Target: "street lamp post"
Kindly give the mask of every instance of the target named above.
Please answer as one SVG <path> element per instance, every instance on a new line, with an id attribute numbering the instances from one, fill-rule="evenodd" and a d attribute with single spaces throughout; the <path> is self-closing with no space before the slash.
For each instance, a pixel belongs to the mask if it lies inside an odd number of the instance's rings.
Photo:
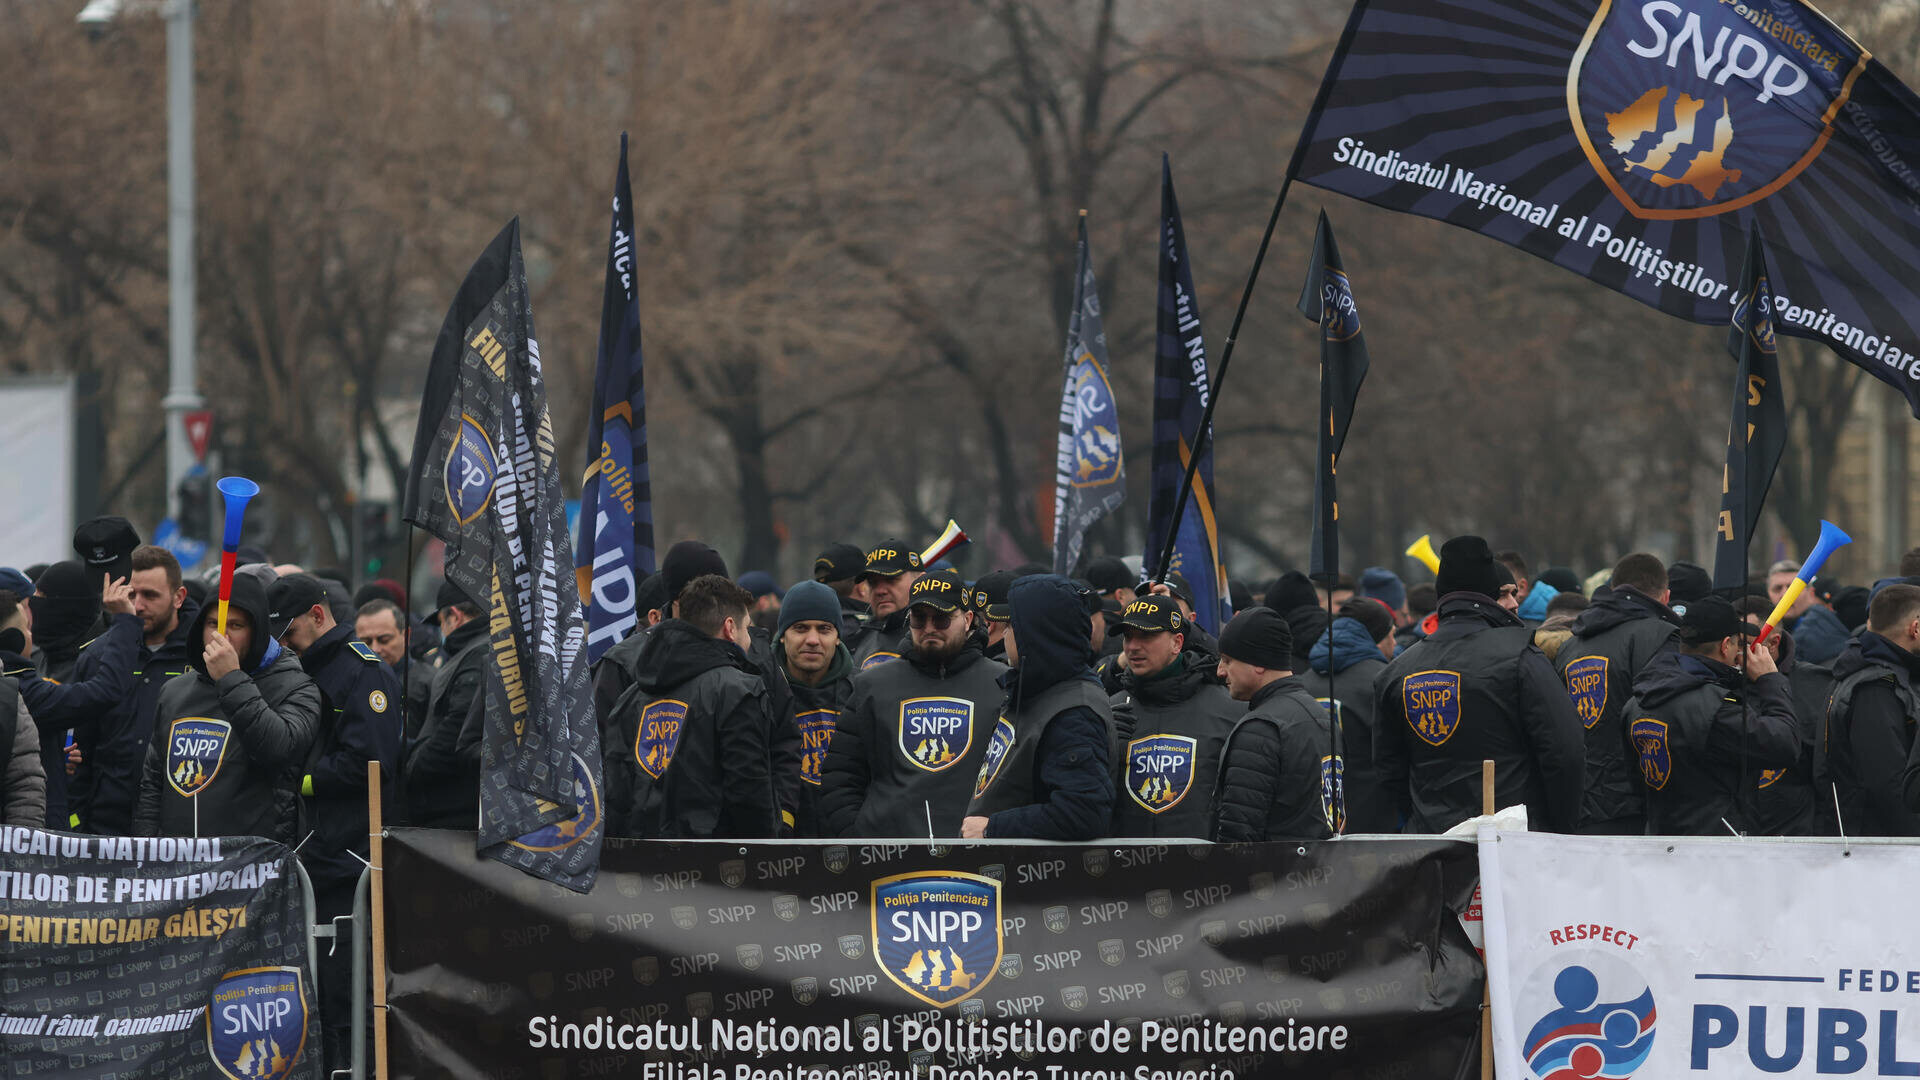
<path id="1" fill-rule="evenodd" d="M 195 200 L 194 146 L 193 0 L 169 0 L 166 11 L 167 43 L 169 314 L 169 389 L 162 402 L 166 426 L 167 505 L 184 535 L 193 535 L 206 524 L 179 521 L 179 485 L 196 459 L 186 431 L 185 414 L 201 409 L 205 402 L 197 390 L 196 357 Z"/>

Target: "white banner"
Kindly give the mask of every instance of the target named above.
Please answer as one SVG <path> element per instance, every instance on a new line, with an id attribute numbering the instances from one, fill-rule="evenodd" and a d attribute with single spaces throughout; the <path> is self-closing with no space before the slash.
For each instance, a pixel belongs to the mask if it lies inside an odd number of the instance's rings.
<path id="1" fill-rule="evenodd" d="M 1574 1080 L 1694 1077 L 1920 1076 L 1920 934 L 1913 905 L 1920 890 L 1920 845 L 1736 839 L 1608 838 L 1482 831 L 1480 853 L 1498 1074 L 1501 1080 Z"/>
<path id="2" fill-rule="evenodd" d="M 0 414 L 8 418 L 0 427 L 0 459 L 15 466 L 0 473 L 0 504 L 7 508 L 0 520 L 0 564 L 23 568 L 35 563 L 77 558 L 70 544 L 76 525 L 74 518 L 75 391 L 72 378 L 24 377 L 0 382 Z"/>

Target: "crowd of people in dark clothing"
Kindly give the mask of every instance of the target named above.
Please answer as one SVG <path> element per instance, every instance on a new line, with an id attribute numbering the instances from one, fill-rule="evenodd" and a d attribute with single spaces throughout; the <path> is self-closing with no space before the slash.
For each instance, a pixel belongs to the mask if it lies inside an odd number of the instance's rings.
<path id="1" fill-rule="evenodd" d="M 637 628 L 593 667 L 593 702 L 603 738 L 605 819 L 610 834 L 644 838 L 1181 838 L 1230 842 L 1324 839 L 1340 834 L 1446 831 L 1480 812 L 1482 760 L 1494 762 L 1496 805 L 1524 805 L 1533 829 L 1599 834 L 1920 835 L 1920 694 L 1920 550 L 1868 589 L 1807 589 L 1774 634 L 1759 628 L 1800 567 L 1781 562 L 1736 598 L 1715 594 L 1704 569 L 1635 552 L 1584 583 L 1562 568 L 1531 575 L 1523 557 L 1464 535 L 1442 545 L 1435 582 L 1409 585 L 1384 567 L 1320 583 L 1290 571 L 1256 597 L 1235 586 L 1232 616 L 1215 637 L 1196 618 L 1204 603 L 1178 574 L 1148 583 L 1118 558 L 1094 559 L 1075 580 L 1029 566 L 966 577 L 896 539 L 822 551 L 809 579 L 784 590 L 765 572 L 732 577 L 721 555 L 699 540 L 676 543 L 636 593 Z M 346 583 L 243 549 L 221 633 L 212 575 L 192 578 L 121 518 L 98 518 L 75 534 L 76 559 L 0 575 L 0 823 L 133 835 L 262 835 L 297 846 L 323 919 L 348 912 L 367 851 L 367 763 L 378 762 L 386 819 L 428 828 L 476 827 L 489 637 L 482 607 L 448 583 L 419 616 L 397 582 Z M 345 1038 L 344 973 L 321 980 L 330 1044 Z"/>

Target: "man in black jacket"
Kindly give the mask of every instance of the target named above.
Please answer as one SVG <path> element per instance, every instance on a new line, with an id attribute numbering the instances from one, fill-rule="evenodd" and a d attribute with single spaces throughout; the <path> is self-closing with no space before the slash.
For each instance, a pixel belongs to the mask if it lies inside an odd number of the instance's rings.
<path id="1" fill-rule="evenodd" d="M 912 586 L 924 572 L 919 554 L 897 538 L 889 538 L 867 553 L 865 566 L 857 579 L 868 586 L 871 613 L 848 643 L 858 669 L 864 671 L 876 665 L 899 657 L 907 636 L 907 607 Z"/>
<path id="2" fill-rule="evenodd" d="M 961 832 L 967 838 L 1029 838 L 1068 842 L 1093 840 L 1109 829 L 1115 793 L 1112 765 L 1119 750 L 1110 703 L 1091 667 L 1091 619 L 1101 610 L 1098 596 L 1058 575 L 1042 574 L 1020 579 L 1010 588 L 1011 616 L 1006 652 L 1013 667 L 999 680 L 1007 693 L 1000 718 L 988 742 Z"/>
<path id="3" fill-rule="evenodd" d="M 380 762 L 383 806 L 392 806 L 391 784 L 402 735 L 402 693 L 399 678 L 371 647 L 355 637 L 351 627 L 335 622 L 329 590 L 313 575 L 294 574 L 278 578 L 268 590 L 270 630 L 295 654 L 320 691 L 322 704 L 318 729 L 302 775 L 303 834 L 300 856 L 312 879 L 317 916 L 323 923 L 351 913 L 357 884 L 368 850 L 367 763 Z M 326 1045 L 323 1061 L 345 1061 L 351 1028 L 351 949 L 337 948 L 320 956 L 322 1019 Z"/>
<path id="4" fill-rule="evenodd" d="M 1836 785 L 1840 806 L 1840 830 L 1848 835 L 1889 836 L 1920 836 L 1920 810 L 1908 805 L 1904 773 L 1916 746 L 1916 724 L 1920 722 L 1920 696 L 1913 685 L 1920 662 L 1920 586 L 1899 584 L 1884 586 L 1870 602 L 1867 628 L 1846 648 L 1834 665 L 1835 684 L 1818 753 L 1815 775 Z"/>
<path id="5" fill-rule="evenodd" d="M 171 680 L 192 670 L 188 656 L 199 657 L 203 645 L 196 639 L 189 643 L 189 631 L 201 610 L 188 600 L 177 559 L 166 549 L 149 545 L 133 548 L 128 559 L 132 608 L 141 621 L 143 641 L 133 662 L 134 686 L 116 705 L 75 721 L 74 732 L 81 759 L 68 791 L 69 823 L 77 831 L 117 835 L 129 833 L 142 781 L 142 772 L 153 738 L 154 717 L 162 690 Z M 75 667 L 76 678 L 89 666 L 84 655 Z"/>
<path id="6" fill-rule="evenodd" d="M 820 804 L 824 762 L 835 730 L 851 696 L 853 668 L 851 656 L 840 642 L 840 604 L 833 590 L 821 582 L 799 582 L 785 594 L 779 613 L 773 649 L 793 695 L 795 720 L 803 744 L 799 768 L 801 785 L 795 833 L 804 837 L 830 836 Z"/>
<path id="7" fill-rule="evenodd" d="M 1000 680 L 1007 666 L 984 657 L 973 612 L 963 605 L 964 587 L 955 571 L 943 570 L 917 580 L 909 597 L 910 635 L 900 663 L 879 665 L 854 677 L 851 697 L 835 732 L 825 762 L 821 802 L 830 835 L 852 837 L 953 836 L 960 829 L 980 763 L 985 759 L 992 719 L 1003 695 Z"/>
<path id="8" fill-rule="evenodd" d="M 1655 555 L 1635 552 L 1620 559 L 1611 572 L 1611 588 L 1574 619 L 1571 638 L 1560 649 L 1556 660 L 1571 700 L 1584 727 L 1585 783 L 1577 833 L 1597 835 L 1642 835 L 1646 830 L 1640 770 L 1633 766 L 1622 710 L 1639 677 L 1656 655 L 1671 650 L 1680 622 L 1668 607 L 1668 570 Z"/>
<path id="9" fill-rule="evenodd" d="M 1443 545 L 1437 588 L 1441 597 L 1434 631 L 1387 666 L 1376 685 L 1375 761 L 1383 783 L 1407 819 L 1408 833 L 1439 833 L 1479 813 L 1481 760 L 1495 761 L 1495 806 L 1527 805 L 1531 828 L 1565 833 L 1577 826 L 1584 771 L 1583 730 L 1565 687 L 1544 654 L 1533 644 L 1532 632 L 1495 600 L 1499 586 L 1492 552 L 1483 538 L 1461 535 Z"/>
<path id="10" fill-rule="evenodd" d="M 1221 632 L 1219 672 L 1234 700 L 1248 702 L 1248 708 L 1227 739 L 1212 800 L 1212 839 L 1221 843 L 1331 838 L 1339 824 L 1341 762 L 1333 752 L 1331 726 L 1327 711 L 1292 674 L 1293 641 L 1288 621 L 1268 607 L 1255 607 L 1236 615 Z"/>
<path id="11" fill-rule="evenodd" d="M 1770 649 L 1751 640 L 1758 628 L 1744 622 L 1726 600 L 1710 597 L 1691 603 L 1680 624 L 1678 649 L 1657 652 L 1636 680 L 1632 697 L 1622 711 L 1646 791 L 1646 832 L 1651 835 L 1724 835 L 1729 829 L 1742 834 L 1753 832 L 1752 797 L 1762 770 L 1790 767 L 1798 757 L 1801 743 L 1788 680 L 1776 670 Z M 1744 659 L 1744 673 L 1734 665 Z"/>
<path id="12" fill-rule="evenodd" d="M 36 591 L 25 605 L 32 615 L 30 630 L 16 642 L 0 641 L 0 673 L 17 679 L 21 696 L 36 725 L 46 784 L 46 822 L 53 828 L 73 828 L 67 804 L 66 733 L 120 707 L 133 691 L 136 661 L 142 637 L 141 620 L 133 614 L 130 585 L 126 579 L 98 581 L 98 594 L 82 580 L 86 572 L 77 561 L 52 565 L 41 577 L 54 592 Z M 103 611 L 107 621 L 104 631 L 98 627 Z"/>
<path id="13" fill-rule="evenodd" d="M 813 566 L 813 580 L 828 587 L 835 594 L 840 610 L 840 631 L 843 639 L 849 639 L 857 633 L 862 622 L 870 612 L 869 604 L 854 595 L 865 563 L 865 552 L 852 544 L 837 542 L 828 546 L 815 560 Z"/>
<path id="14" fill-rule="evenodd" d="M 1338 717 L 1337 740 L 1343 771 L 1341 786 L 1345 833 L 1395 833 L 1401 826 L 1396 799 L 1383 787 L 1374 761 L 1375 681 L 1396 651 L 1393 611 L 1382 602 L 1358 595 L 1340 608 L 1340 614 L 1309 652 L 1310 669 L 1296 675 L 1307 691 L 1324 705 L 1338 699 L 1337 709 L 1329 710 Z"/>
<path id="15" fill-rule="evenodd" d="M 727 578 L 716 574 L 696 578 L 678 594 L 678 615 L 655 626 L 638 655 L 633 680 L 608 717 L 612 730 L 605 746 L 608 826 L 615 835 L 654 839 L 770 838 L 780 831 L 780 808 L 775 789 L 766 686 L 748 655 L 751 595 Z"/>
<path id="16" fill-rule="evenodd" d="M 477 829 L 480 771 L 485 714 L 484 690 L 489 654 L 488 623 L 480 607 L 453 582 L 443 580 L 436 594 L 436 606 L 442 642 L 440 663 L 431 680 L 425 722 L 417 739 L 403 750 L 401 801 L 409 824 L 424 828 Z"/>
<path id="17" fill-rule="evenodd" d="M 1122 611 L 1118 625 L 1124 667 L 1116 679 L 1119 691 L 1110 698 L 1121 751 L 1121 793 L 1116 796 L 1111 835 L 1117 837 L 1166 838 L 1206 838 L 1211 828 L 1208 799 L 1214 787 L 1226 738 L 1245 710 L 1237 706 L 1218 676 L 1218 657 L 1187 645 L 1188 622 L 1176 602 L 1167 596 L 1153 595 L 1134 598 Z"/>
<path id="18" fill-rule="evenodd" d="M 289 844 L 297 842 L 299 776 L 314 736 L 320 709 L 320 694 L 293 654 L 269 636 L 266 590 L 255 575 L 234 576 L 226 635 L 217 632 L 217 606 L 209 603 L 189 630 L 189 639 L 200 644 L 191 659 L 191 671 L 169 681 L 159 697 L 133 825 L 136 836 L 261 836 Z"/>

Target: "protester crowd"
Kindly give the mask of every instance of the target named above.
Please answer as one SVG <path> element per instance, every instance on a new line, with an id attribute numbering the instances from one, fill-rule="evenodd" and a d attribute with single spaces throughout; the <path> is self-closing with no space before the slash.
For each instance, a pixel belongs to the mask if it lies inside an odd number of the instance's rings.
<path id="1" fill-rule="evenodd" d="M 1584 582 L 1563 567 L 1532 574 L 1524 558 L 1463 535 L 1441 547 L 1435 583 L 1410 586 L 1384 567 L 1322 583 L 1290 571 L 1256 596 L 1235 585 L 1232 617 L 1214 637 L 1197 617 L 1203 604 L 1178 573 L 1152 584 L 1109 556 L 1073 580 L 1031 565 L 965 577 L 897 539 L 823 551 L 810 579 L 783 589 L 764 571 L 732 577 L 720 553 L 698 540 L 676 543 L 636 593 L 637 628 L 593 667 L 593 700 L 602 733 L 607 831 L 639 838 L 1184 838 L 1236 842 L 1447 830 L 1480 811 L 1482 760 L 1494 761 L 1496 805 L 1525 805 L 1532 828 L 1573 833 L 1920 836 L 1920 695 L 1920 548 L 1871 588 L 1809 588 L 1764 641 L 1759 628 L 1800 567 L 1783 561 L 1734 599 L 1715 594 L 1705 569 L 1636 552 Z M 126 520 L 101 517 L 79 528 L 73 561 L 0 572 L 0 806 L 5 823 L 129 835 L 261 835 L 297 845 L 323 919 L 348 913 L 367 848 L 367 762 L 379 762 L 387 820 L 467 830 L 476 825 L 490 640 L 480 604 L 445 582 L 419 615 L 395 581 L 347 587 L 338 571 L 310 573 L 242 547 L 222 635 L 213 573 L 188 579 L 167 549 L 143 544 Z M 323 1015 L 344 1018 L 345 971 L 323 973 Z"/>

